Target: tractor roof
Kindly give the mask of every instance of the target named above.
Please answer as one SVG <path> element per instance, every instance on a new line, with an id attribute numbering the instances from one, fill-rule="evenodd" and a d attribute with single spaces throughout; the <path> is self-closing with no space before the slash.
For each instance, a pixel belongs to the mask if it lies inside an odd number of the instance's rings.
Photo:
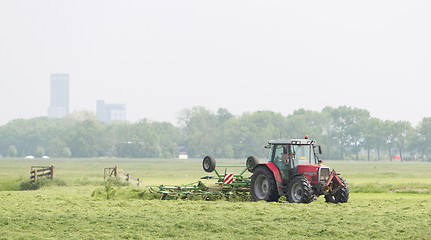
<path id="1" fill-rule="evenodd" d="M 280 139 L 278 140 L 269 140 L 268 143 L 274 145 L 284 144 L 297 145 L 307 145 L 314 144 L 315 142 L 314 140 L 304 139 Z"/>

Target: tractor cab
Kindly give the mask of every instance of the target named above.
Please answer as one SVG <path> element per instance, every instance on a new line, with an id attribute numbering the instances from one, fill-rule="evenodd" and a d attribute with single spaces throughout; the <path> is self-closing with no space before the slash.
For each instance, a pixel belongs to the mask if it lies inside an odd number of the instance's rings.
<path id="1" fill-rule="evenodd" d="M 298 169 L 300 165 L 312 165 L 316 166 L 321 164 L 321 160 L 319 159 L 317 155 L 322 153 L 320 146 L 316 146 L 314 140 L 309 140 L 307 138 L 303 139 L 275 140 L 270 140 L 265 148 L 270 149 L 269 154 L 269 162 L 273 162 L 280 172 L 283 179 L 288 179 L 292 176 L 298 173 Z M 301 166 L 300 170 L 303 168 Z"/>

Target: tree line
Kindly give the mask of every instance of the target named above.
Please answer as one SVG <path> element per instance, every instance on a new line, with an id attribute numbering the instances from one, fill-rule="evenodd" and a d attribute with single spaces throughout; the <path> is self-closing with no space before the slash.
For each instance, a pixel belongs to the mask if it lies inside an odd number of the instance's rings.
<path id="1" fill-rule="evenodd" d="M 87 111 L 75 112 L 62 119 L 55 119 L 44 117 L 13 120 L 0 127 L 0 156 L 19 157 L 30 155 L 38 157 L 46 155 L 53 157 L 117 157 L 140 158 L 172 158 L 183 152 L 195 159 L 209 154 L 219 158 L 245 158 L 250 155 L 255 155 L 265 159 L 268 153 L 263 147 L 269 139 L 290 138 L 301 138 L 307 135 L 323 147 L 323 159 L 384 160 L 431 160 L 431 117 L 426 117 L 414 128 L 409 121 L 381 120 L 371 116 L 368 110 L 342 106 L 336 108 L 327 107 L 320 111 L 300 109 L 287 116 L 270 111 L 247 112 L 236 117 L 226 109 L 220 108 L 215 113 L 201 106 L 181 110 L 178 115 L 178 126 L 168 122 L 160 122 L 144 119 L 134 123 L 126 122 L 115 122 L 105 123 L 99 122 L 94 114 Z"/>

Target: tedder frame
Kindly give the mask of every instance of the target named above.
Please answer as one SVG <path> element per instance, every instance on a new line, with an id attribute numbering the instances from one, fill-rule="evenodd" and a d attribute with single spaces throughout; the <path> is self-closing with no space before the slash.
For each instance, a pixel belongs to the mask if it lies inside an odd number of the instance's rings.
<path id="1" fill-rule="evenodd" d="M 207 176 L 201 177 L 199 181 L 181 185 L 148 185 L 146 186 L 150 193 L 156 193 L 161 195 L 160 200 L 173 199 L 186 199 L 195 198 L 207 200 L 219 199 L 224 197 L 226 200 L 230 200 L 231 198 L 240 197 L 245 200 L 249 199 L 250 197 L 249 193 L 250 177 L 245 177 L 244 174 L 249 168 L 248 166 L 228 165 L 221 165 L 217 167 L 224 168 L 224 173 L 219 173 L 216 168 L 216 163 L 215 159 L 210 156 L 206 156 L 203 160 L 203 168 L 207 173 L 214 172 L 217 176 Z M 227 173 L 227 168 L 244 168 L 239 174 Z M 209 180 L 216 180 L 214 181 L 208 183 Z"/>

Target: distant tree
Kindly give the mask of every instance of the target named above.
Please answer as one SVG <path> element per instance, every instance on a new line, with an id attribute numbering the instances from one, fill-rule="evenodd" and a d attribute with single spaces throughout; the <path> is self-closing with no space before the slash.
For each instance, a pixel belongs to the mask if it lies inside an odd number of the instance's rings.
<path id="1" fill-rule="evenodd" d="M 359 152 L 361 151 L 363 142 L 364 141 L 365 127 L 367 123 L 368 119 L 364 118 L 363 118 L 353 124 L 347 131 L 347 135 L 349 136 L 351 152 L 354 153 L 356 161 L 357 160 L 359 160 Z"/>
<path id="2" fill-rule="evenodd" d="M 423 146 L 422 146 L 420 138 L 419 139 L 418 127 L 412 129 L 412 132 L 409 137 L 408 135 L 407 142 L 407 151 L 409 151 L 412 155 L 412 159 L 416 160 L 421 159 L 421 158 L 423 155 Z M 418 156 L 419 154 L 419 158 Z"/>
<path id="3" fill-rule="evenodd" d="M 366 123 L 366 125 L 364 129 L 364 140 L 362 144 L 367 152 L 367 160 L 370 161 L 370 156 L 371 150 L 375 149 L 377 152 L 377 159 L 380 160 L 380 150 L 384 141 L 384 140 L 381 133 L 382 124 L 383 124 L 381 120 L 376 118 L 370 118 Z"/>
<path id="4" fill-rule="evenodd" d="M 80 122 L 88 120 L 93 121 L 97 121 L 97 117 L 95 113 L 91 111 L 87 110 L 82 110 L 80 111 L 74 111 L 66 116 L 65 116 L 64 120 L 67 121 L 80 121 Z"/>
<path id="5" fill-rule="evenodd" d="M 132 124 L 125 122 L 119 123 L 121 122 L 110 122 L 103 125 L 103 135 L 104 141 L 106 145 L 106 152 L 103 154 L 106 156 L 118 156 L 118 146 L 119 146 L 123 143 L 130 141 L 130 140 L 129 136 L 134 134 L 131 132 Z"/>
<path id="6" fill-rule="evenodd" d="M 170 123 L 166 122 L 152 122 L 151 125 L 154 130 L 158 136 L 161 153 L 164 158 L 170 158 L 174 157 L 178 155 L 178 147 L 182 144 L 181 139 L 181 130 Z"/>
<path id="7" fill-rule="evenodd" d="M 10 145 L 8 149 L 8 157 L 16 157 L 17 153 L 17 150 L 15 146 L 14 145 Z"/>
<path id="8" fill-rule="evenodd" d="M 146 119 L 143 119 L 137 123 L 133 126 L 134 136 L 136 138 L 132 139 L 136 142 L 140 142 L 142 145 L 142 157 L 161 157 L 162 155 L 160 145 L 160 139 L 155 129 L 151 122 Z"/>
<path id="9" fill-rule="evenodd" d="M 130 142 L 123 142 L 119 143 L 116 147 L 117 154 L 115 155 L 118 157 L 137 158 L 141 158 L 145 157 L 145 152 L 144 154 L 145 147 L 143 142 L 134 142 L 128 141 Z"/>
<path id="10" fill-rule="evenodd" d="M 403 153 L 406 149 L 408 144 L 408 140 L 411 135 L 414 134 L 414 130 L 410 122 L 406 121 L 396 121 L 395 124 L 394 129 L 396 130 L 394 142 L 398 149 L 399 150 L 400 160 L 403 161 Z"/>
<path id="11" fill-rule="evenodd" d="M 101 140 L 104 139 L 100 136 L 103 136 L 103 130 L 100 122 L 92 120 L 86 120 L 84 121 L 74 121 L 67 123 L 65 140 L 66 144 L 70 149 L 73 157 L 97 157 L 101 155 L 101 153 L 105 152 L 105 146 Z"/>
<path id="12" fill-rule="evenodd" d="M 278 124 L 280 127 L 284 125 L 284 128 L 279 128 L 279 130 L 283 136 L 281 137 L 296 138 L 303 138 L 306 134 L 314 139 L 318 139 L 322 137 L 323 123 L 322 114 L 308 110 L 300 109 L 293 112 L 294 113 L 286 118 L 285 123 Z"/>
<path id="13" fill-rule="evenodd" d="M 417 136 L 417 139 L 411 144 L 416 146 L 421 156 L 421 159 L 424 160 L 431 154 L 431 117 L 427 117 L 422 119 L 422 120 L 418 125 L 416 132 Z"/>
<path id="14" fill-rule="evenodd" d="M 59 136 L 55 137 L 53 137 L 48 143 L 47 147 L 46 152 L 50 157 L 64 157 L 63 154 L 63 149 L 67 146 L 64 140 Z"/>
<path id="15" fill-rule="evenodd" d="M 20 155 L 23 156 L 28 155 L 33 153 L 36 146 L 34 146 L 29 136 L 32 130 L 32 128 L 29 120 L 20 119 L 16 119 L 9 122 L 4 126 L 2 127 L 1 136 L 0 140 L 2 145 L 3 151 L 6 155 L 9 146 L 12 145 L 16 147 L 16 148 L 20 150 Z"/>
<path id="16" fill-rule="evenodd" d="M 332 137 L 332 140 L 337 141 L 339 146 L 340 160 L 344 159 L 345 149 L 349 145 L 357 155 L 360 144 L 363 140 L 362 131 L 363 122 L 368 119 L 369 119 L 370 115 L 368 111 L 366 110 L 348 107 L 346 106 L 342 106 L 337 108 L 327 107 L 323 109 L 323 112 L 327 112 L 331 118 L 329 132 Z"/>
<path id="17" fill-rule="evenodd" d="M 243 113 L 234 126 L 233 137 L 233 147 L 235 154 L 235 158 L 245 158 L 252 154 L 258 156 L 267 156 L 267 150 L 263 148 L 267 143 L 269 139 L 276 139 L 280 137 L 280 133 L 282 133 L 285 119 L 280 113 L 276 113 L 269 111 L 258 111 L 260 112 L 248 113 Z"/>
<path id="18" fill-rule="evenodd" d="M 228 118 L 220 118 L 220 113 L 218 110 L 218 123 L 216 133 L 217 143 L 216 152 L 217 156 L 222 156 L 226 158 L 235 158 L 235 153 L 234 146 L 237 141 L 236 135 L 237 137 L 238 120 L 236 117 L 232 116 Z"/>
<path id="19" fill-rule="evenodd" d="M 188 150 L 188 154 L 193 157 L 201 157 L 205 155 L 217 155 L 216 146 L 218 130 L 217 118 L 215 114 L 201 106 L 197 106 L 190 109 L 184 109 L 179 112 L 178 120 L 183 129 L 185 137 L 185 141 Z"/>
<path id="20" fill-rule="evenodd" d="M 71 157 L 72 154 L 69 148 L 68 147 L 64 147 L 62 150 L 60 157 L 68 158 Z"/>
<path id="21" fill-rule="evenodd" d="M 385 141 L 386 146 L 387 148 L 389 160 L 392 161 L 392 150 L 395 143 L 395 140 L 397 136 L 397 131 L 395 122 L 390 120 L 385 120 L 387 121 L 384 121 L 382 126 L 383 128 L 382 130 Z"/>
<path id="22" fill-rule="evenodd" d="M 321 135 L 318 142 L 322 146 L 323 150 L 322 160 L 323 159 L 337 159 L 339 155 L 339 142 L 334 139 L 334 135 L 332 131 L 333 127 L 333 123 L 332 118 L 329 111 L 322 111 L 320 114 L 320 118 L 321 130 L 320 135 Z"/>
<path id="23" fill-rule="evenodd" d="M 221 124 L 222 124 L 227 121 L 233 118 L 234 117 L 233 114 L 230 113 L 227 109 L 223 108 L 219 108 L 217 112 L 217 119 L 220 125 Z"/>
<path id="24" fill-rule="evenodd" d="M 35 156 L 37 157 L 41 157 L 45 155 L 45 152 L 43 147 L 42 146 L 38 146 L 36 149 L 36 153 Z"/>
<path id="25" fill-rule="evenodd" d="M 87 111 L 74 112 L 62 119 L 56 119 L 44 117 L 13 120 L 0 127 L 0 156 L 15 156 L 36 155 L 41 156 L 45 154 L 54 157 L 90 157 L 107 156 L 130 157 L 163 157 L 168 158 L 176 156 L 180 147 L 186 148 L 190 157 L 201 157 L 208 154 L 216 157 L 235 158 L 244 158 L 251 154 L 266 158 L 267 152 L 263 147 L 269 139 L 286 138 L 301 138 L 307 135 L 318 142 L 324 149 L 322 158 L 330 159 L 359 158 L 362 152 L 366 153 L 369 161 L 374 158 L 380 159 L 381 153 L 388 152 L 390 159 L 395 152 L 399 153 L 402 159 L 409 153 L 422 159 L 429 159 L 431 155 L 431 117 L 423 118 L 415 129 L 409 122 L 397 121 L 382 121 L 376 118 L 371 118 L 367 110 L 341 106 L 336 108 L 326 107 L 321 112 L 299 109 L 287 116 L 269 111 L 246 112 L 239 116 L 235 116 L 226 109 L 220 107 L 215 113 L 201 106 L 197 106 L 181 110 L 178 116 L 178 126 L 165 122 L 154 122 L 146 119 L 133 123 L 126 122 L 104 123 L 98 121 L 94 113 Z"/>

